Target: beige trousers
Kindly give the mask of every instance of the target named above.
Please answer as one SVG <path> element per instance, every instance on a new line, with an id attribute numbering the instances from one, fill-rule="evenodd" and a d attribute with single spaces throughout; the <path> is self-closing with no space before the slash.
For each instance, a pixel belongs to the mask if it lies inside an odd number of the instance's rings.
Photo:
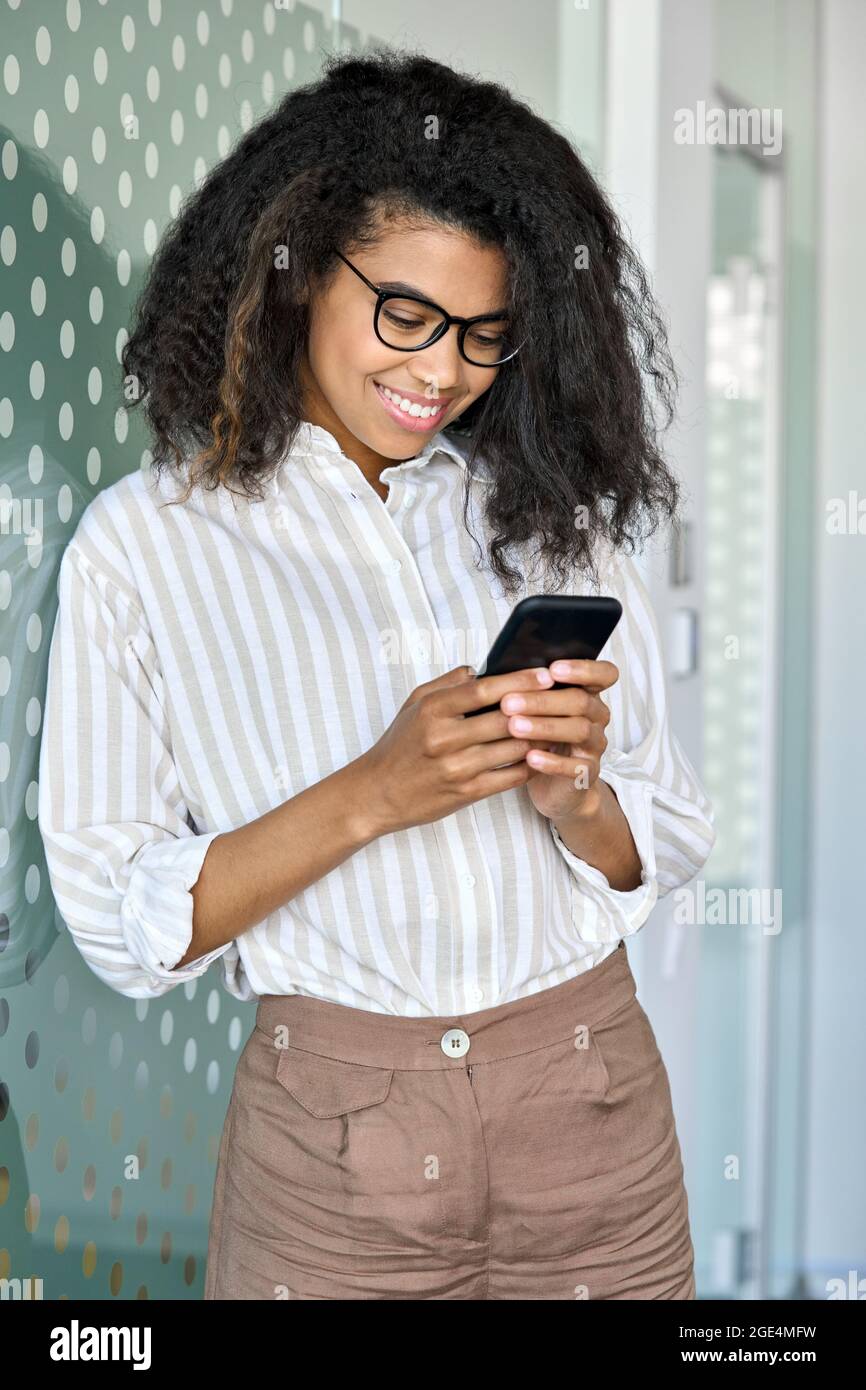
<path id="1" fill-rule="evenodd" d="M 220 1147 L 209 1235 L 205 1299 L 434 1299 L 501 1300 L 695 1299 L 693 1252 L 682 1166 L 667 1074 L 651 1025 L 639 1002 L 624 943 L 598 966 L 563 984 L 519 1000 L 459 1017 L 404 1018 L 355 1009 L 301 995 L 263 995 L 254 1028 L 239 1060 Z"/>

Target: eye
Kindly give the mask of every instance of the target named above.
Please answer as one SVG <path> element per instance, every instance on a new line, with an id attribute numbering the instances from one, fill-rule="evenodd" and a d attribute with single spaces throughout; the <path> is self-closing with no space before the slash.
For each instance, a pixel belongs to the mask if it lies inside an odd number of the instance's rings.
<path id="1" fill-rule="evenodd" d="M 422 326 L 423 320 L 416 317 L 413 318 L 404 314 L 397 314 L 385 307 L 382 312 L 383 316 L 388 319 L 390 323 L 399 328 L 409 330 L 413 330 Z"/>

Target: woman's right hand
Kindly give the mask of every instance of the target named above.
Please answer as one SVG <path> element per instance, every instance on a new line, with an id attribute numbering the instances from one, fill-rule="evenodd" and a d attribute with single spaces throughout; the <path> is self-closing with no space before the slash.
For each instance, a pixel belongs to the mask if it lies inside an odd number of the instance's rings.
<path id="1" fill-rule="evenodd" d="M 413 690 L 382 737 L 356 761 L 354 771 L 362 777 L 369 811 L 381 835 L 437 820 L 486 797 L 525 784 L 536 771 L 525 761 L 525 753 L 534 745 L 531 740 L 514 738 L 507 733 L 508 717 L 500 709 L 465 720 L 465 713 L 497 703 L 509 693 L 550 688 L 555 682 L 545 666 L 497 676 L 474 676 L 469 666 L 460 666 Z"/>

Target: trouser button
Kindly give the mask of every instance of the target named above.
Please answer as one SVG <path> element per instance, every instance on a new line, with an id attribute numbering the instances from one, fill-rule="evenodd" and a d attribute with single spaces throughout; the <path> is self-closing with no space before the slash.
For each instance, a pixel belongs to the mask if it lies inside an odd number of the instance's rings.
<path id="1" fill-rule="evenodd" d="M 458 1058 L 466 1054 L 471 1044 L 471 1039 L 464 1029 L 455 1028 L 447 1030 L 442 1036 L 440 1043 L 441 1048 L 446 1056 Z"/>

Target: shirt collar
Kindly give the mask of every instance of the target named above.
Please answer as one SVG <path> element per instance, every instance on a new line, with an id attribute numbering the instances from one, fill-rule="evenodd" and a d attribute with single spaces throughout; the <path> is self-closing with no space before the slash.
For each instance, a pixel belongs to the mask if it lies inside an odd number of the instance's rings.
<path id="1" fill-rule="evenodd" d="M 272 483 L 274 490 L 278 490 L 283 469 L 296 457 L 314 457 L 323 453 L 333 455 L 335 461 L 345 458 L 337 439 L 325 428 L 307 421 L 301 421 L 293 444 L 279 465 Z M 442 431 L 433 436 L 417 456 L 388 466 L 384 471 L 389 472 L 391 468 L 399 469 L 404 472 L 420 468 L 436 454 L 441 453 L 449 457 L 465 470 L 467 454 L 471 445 L 469 438 L 450 438 Z"/>

